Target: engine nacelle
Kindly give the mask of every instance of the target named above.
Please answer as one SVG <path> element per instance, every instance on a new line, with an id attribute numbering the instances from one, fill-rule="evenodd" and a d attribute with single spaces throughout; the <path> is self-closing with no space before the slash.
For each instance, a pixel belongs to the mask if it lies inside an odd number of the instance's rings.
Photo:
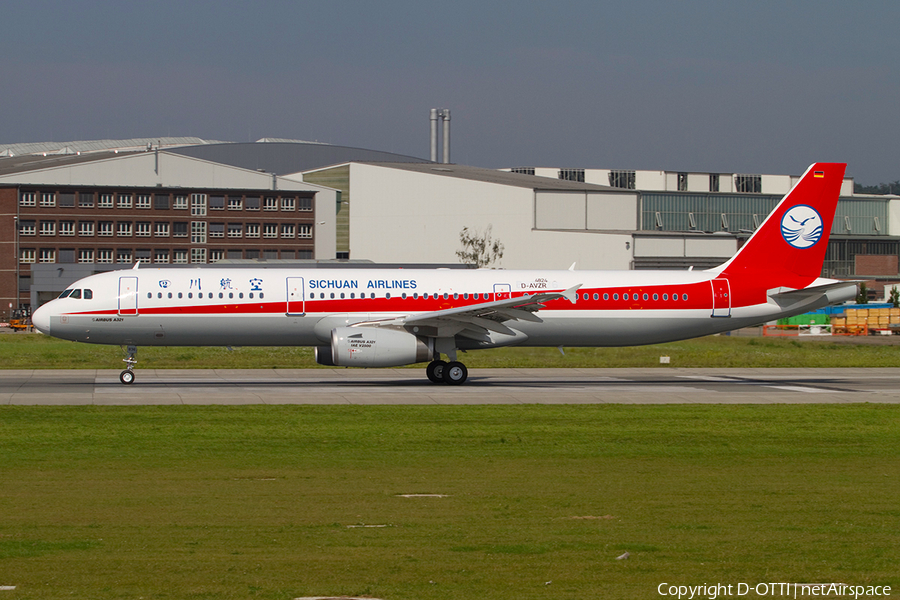
<path id="1" fill-rule="evenodd" d="M 433 341 L 429 338 L 423 339 L 405 331 L 392 329 L 368 327 L 339 327 L 331 331 L 331 354 L 328 356 L 328 347 L 316 347 L 316 360 L 319 364 L 358 367 L 386 367 L 399 366 L 427 361 L 433 359 Z"/>

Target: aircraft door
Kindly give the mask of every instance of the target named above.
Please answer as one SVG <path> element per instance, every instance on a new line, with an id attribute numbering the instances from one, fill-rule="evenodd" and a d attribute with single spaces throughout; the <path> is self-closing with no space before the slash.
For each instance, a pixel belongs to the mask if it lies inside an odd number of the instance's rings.
<path id="1" fill-rule="evenodd" d="M 138 286 L 138 278 L 131 276 L 124 276 L 119 278 L 118 303 L 118 316 L 134 316 L 138 314 L 137 300 Z"/>
<path id="2" fill-rule="evenodd" d="M 300 277 L 289 277 L 286 279 L 287 291 L 287 300 L 286 315 L 301 315 L 305 314 L 305 297 L 304 278 Z"/>
<path id="3" fill-rule="evenodd" d="M 727 279 L 722 278 L 711 280 L 712 290 L 713 305 L 711 317 L 731 317 L 731 308 L 730 285 Z"/>
<path id="4" fill-rule="evenodd" d="M 511 296 L 511 284 L 494 284 L 494 300 L 500 300 L 509 299 Z"/>

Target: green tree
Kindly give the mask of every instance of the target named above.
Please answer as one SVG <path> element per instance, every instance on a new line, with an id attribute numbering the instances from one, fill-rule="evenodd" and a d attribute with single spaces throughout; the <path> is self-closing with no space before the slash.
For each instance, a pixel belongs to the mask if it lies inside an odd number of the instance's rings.
<path id="1" fill-rule="evenodd" d="M 461 250 L 457 250 L 456 254 L 462 263 L 469 264 L 474 264 L 479 268 L 489 266 L 502 258 L 505 246 L 498 240 L 494 240 L 491 235 L 492 225 L 488 225 L 483 233 L 477 230 L 471 230 L 467 227 L 463 228 L 460 233 Z"/>
<path id="2" fill-rule="evenodd" d="M 868 289 L 866 284 L 867 283 L 863 282 L 859 284 L 857 297 L 856 298 L 856 302 L 859 304 L 868 304 Z"/>
<path id="3" fill-rule="evenodd" d="M 889 298 L 889 302 L 896 308 L 900 308 L 900 287 L 894 285 L 890 293 Z"/>

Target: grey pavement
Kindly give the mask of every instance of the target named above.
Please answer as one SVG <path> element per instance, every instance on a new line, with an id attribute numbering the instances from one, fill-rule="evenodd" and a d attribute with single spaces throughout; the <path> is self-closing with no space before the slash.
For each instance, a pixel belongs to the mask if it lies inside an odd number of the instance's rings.
<path id="1" fill-rule="evenodd" d="M 302 369 L 212 370 L 136 369 L 136 382 L 128 387 L 120 383 L 118 370 L 0 370 L 0 405 L 147 405 L 344 404 L 368 405 L 385 404 L 728 404 L 825 403 L 900 403 L 900 368 L 844 369 L 693 369 L 671 368 L 629 369 L 472 369 L 464 386 L 433 385 L 425 378 L 424 369 Z"/>

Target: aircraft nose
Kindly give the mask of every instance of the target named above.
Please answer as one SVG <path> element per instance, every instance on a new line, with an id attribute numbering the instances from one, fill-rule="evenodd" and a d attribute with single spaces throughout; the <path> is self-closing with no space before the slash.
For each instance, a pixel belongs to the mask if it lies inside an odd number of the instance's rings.
<path id="1" fill-rule="evenodd" d="M 51 311 L 48 305 L 44 305 L 35 310 L 32 316 L 32 323 L 35 328 L 42 333 L 49 335 L 50 333 Z"/>

